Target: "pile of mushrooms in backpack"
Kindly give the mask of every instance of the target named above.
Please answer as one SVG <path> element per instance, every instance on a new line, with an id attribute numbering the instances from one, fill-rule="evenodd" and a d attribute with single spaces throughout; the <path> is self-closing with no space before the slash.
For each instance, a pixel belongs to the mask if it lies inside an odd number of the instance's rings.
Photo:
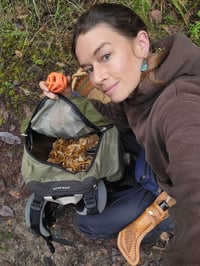
<path id="1" fill-rule="evenodd" d="M 95 149 L 99 141 L 99 136 L 96 134 L 92 134 L 78 139 L 69 139 L 59 138 L 53 143 L 51 152 L 50 153 L 47 161 L 53 163 L 57 164 L 61 166 L 67 170 L 74 173 L 87 170 L 93 158 Z"/>

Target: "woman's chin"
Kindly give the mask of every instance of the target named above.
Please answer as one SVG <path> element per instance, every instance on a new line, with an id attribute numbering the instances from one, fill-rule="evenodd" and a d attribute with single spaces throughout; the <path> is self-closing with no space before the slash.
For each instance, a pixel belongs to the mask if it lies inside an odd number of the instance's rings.
<path id="1" fill-rule="evenodd" d="M 123 101 L 128 97 L 126 96 L 124 96 L 120 95 L 122 96 L 117 95 L 114 95 L 110 96 L 112 102 L 117 103 L 119 103 Z"/>

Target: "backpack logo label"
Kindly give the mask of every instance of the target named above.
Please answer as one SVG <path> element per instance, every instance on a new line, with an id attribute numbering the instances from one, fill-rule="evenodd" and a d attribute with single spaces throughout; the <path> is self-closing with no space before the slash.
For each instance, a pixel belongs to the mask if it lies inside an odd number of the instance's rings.
<path id="1" fill-rule="evenodd" d="M 52 188 L 54 190 L 52 191 L 61 190 L 68 190 L 72 187 L 68 186 L 64 187 L 65 186 L 60 186 Z"/>

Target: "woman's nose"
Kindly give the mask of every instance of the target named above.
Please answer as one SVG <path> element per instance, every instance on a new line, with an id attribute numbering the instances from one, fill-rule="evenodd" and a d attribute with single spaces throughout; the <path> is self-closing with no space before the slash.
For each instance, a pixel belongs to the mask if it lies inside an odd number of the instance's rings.
<path id="1" fill-rule="evenodd" d="M 102 83 L 106 78 L 106 73 L 105 68 L 99 65 L 98 66 L 96 65 L 93 70 L 93 73 L 92 82 L 97 85 L 102 85 Z"/>

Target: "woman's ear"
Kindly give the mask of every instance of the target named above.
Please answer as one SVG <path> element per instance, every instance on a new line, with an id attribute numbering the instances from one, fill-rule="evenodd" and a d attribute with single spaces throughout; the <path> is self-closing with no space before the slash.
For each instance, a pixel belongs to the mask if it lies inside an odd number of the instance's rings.
<path id="1" fill-rule="evenodd" d="M 138 58 L 147 58 L 149 51 L 150 43 L 149 39 L 148 34 L 146 31 L 142 30 L 141 31 L 140 30 L 135 38 L 134 37 L 133 44 L 133 50 L 135 54 Z"/>

